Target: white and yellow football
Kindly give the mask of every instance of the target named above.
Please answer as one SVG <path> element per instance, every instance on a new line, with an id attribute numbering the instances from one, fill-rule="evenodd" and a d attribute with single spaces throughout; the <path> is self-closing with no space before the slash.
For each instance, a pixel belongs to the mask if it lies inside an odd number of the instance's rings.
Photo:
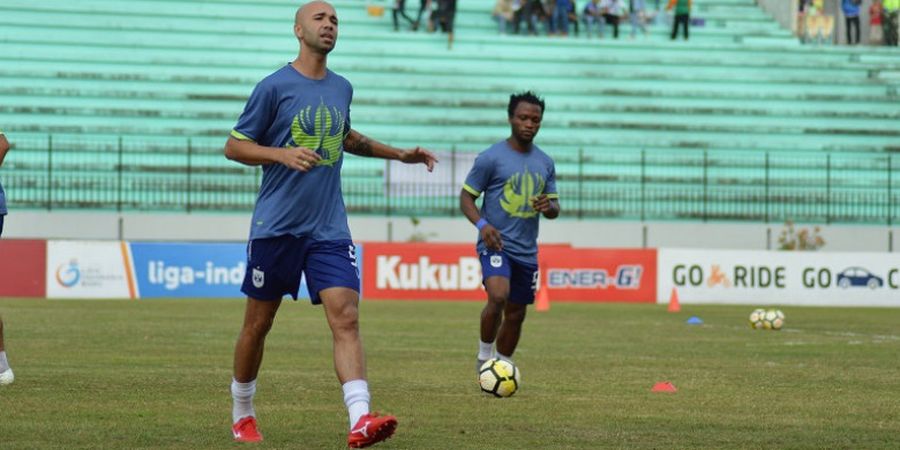
<path id="1" fill-rule="evenodd" d="M 762 323 L 764 329 L 776 330 L 780 330 L 784 324 L 785 317 L 782 311 L 775 309 L 770 309 L 765 312 Z"/>
<path id="2" fill-rule="evenodd" d="M 479 373 L 479 383 L 482 391 L 497 397 L 511 397 L 518 389 L 520 381 L 520 373 L 518 369 L 512 362 L 495 358 L 487 360 L 480 368 Z"/>
<path id="3" fill-rule="evenodd" d="M 749 323 L 751 328 L 756 329 L 763 329 L 763 322 L 766 312 L 764 309 L 756 309 L 749 315 Z"/>

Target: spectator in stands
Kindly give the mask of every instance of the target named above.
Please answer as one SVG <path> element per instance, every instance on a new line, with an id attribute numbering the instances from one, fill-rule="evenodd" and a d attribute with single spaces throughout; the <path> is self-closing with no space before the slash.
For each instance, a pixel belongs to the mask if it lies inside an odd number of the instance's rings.
<path id="1" fill-rule="evenodd" d="M 804 32 L 805 30 L 804 41 L 806 43 L 812 42 L 815 38 L 816 43 L 820 45 L 831 40 L 834 28 L 834 16 L 825 14 L 824 0 L 812 0 L 806 6 L 805 14 L 803 19 L 805 23 Z"/>
<path id="2" fill-rule="evenodd" d="M 860 26 L 859 17 L 861 0 L 842 0 L 842 11 L 845 17 L 846 33 L 848 45 L 854 45 L 859 44 L 860 36 Z M 851 28 L 855 28 L 855 33 L 851 33 Z"/>
<path id="3" fill-rule="evenodd" d="M 493 13 L 494 18 L 498 21 L 499 34 L 506 34 L 509 22 L 512 22 L 514 13 L 513 8 L 513 0 L 497 0 L 495 6 Z"/>
<path id="4" fill-rule="evenodd" d="M 811 14 L 825 14 L 825 9 L 824 0 L 811 0 L 810 4 L 808 5 L 808 9 Z"/>
<path id="5" fill-rule="evenodd" d="M 435 30 L 431 21 L 431 14 L 432 4 L 431 0 L 420 0 L 420 5 L 415 23 L 413 25 L 413 31 L 418 30 L 422 20 L 424 12 L 428 14 L 425 18 L 429 26 L 427 27 L 429 32 Z"/>
<path id="6" fill-rule="evenodd" d="M 654 8 L 653 21 L 654 25 L 662 25 L 665 15 L 661 6 L 663 0 L 654 0 Z"/>
<path id="7" fill-rule="evenodd" d="M 883 30 L 881 28 L 881 17 L 884 7 L 881 3 L 881 0 L 872 0 L 872 4 L 869 8 L 869 45 L 881 45 L 881 41 L 884 36 Z"/>
<path id="8" fill-rule="evenodd" d="M 800 38 L 801 42 L 806 43 L 806 22 L 805 18 L 812 0 L 799 0 L 798 3 L 797 28 L 797 34 Z"/>
<path id="9" fill-rule="evenodd" d="M 884 13 L 882 18 L 884 39 L 885 45 L 890 46 L 898 46 L 898 19 L 898 15 L 900 15 L 900 0 L 883 0 L 883 9 Z"/>
<path id="10" fill-rule="evenodd" d="M 542 6 L 540 0 L 514 0 L 513 34 L 519 34 L 521 21 L 526 21 L 529 35 L 536 35 L 537 22 L 537 12 Z"/>
<path id="11" fill-rule="evenodd" d="M 448 37 L 448 49 L 452 49 L 454 37 L 454 25 L 456 10 L 457 0 L 438 0 L 437 24 L 440 28 L 442 32 L 447 33 Z"/>
<path id="12" fill-rule="evenodd" d="M 603 38 L 603 26 L 602 21 L 605 20 L 601 11 L 600 4 L 600 0 L 589 0 L 586 4 L 583 10 L 582 15 L 585 24 L 587 37 L 590 38 L 592 34 L 592 30 L 595 24 L 596 25 L 599 37 Z"/>
<path id="13" fill-rule="evenodd" d="M 869 45 L 880 45 L 883 40 L 883 31 L 882 27 L 883 5 L 881 0 L 873 0 L 869 8 L 870 20 L 870 24 Z"/>
<path id="14" fill-rule="evenodd" d="M 604 20 L 600 21 L 601 29 L 601 36 L 605 34 L 604 28 L 606 23 L 613 26 L 613 37 L 618 40 L 619 30 L 619 25 L 621 17 L 623 13 L 624 6 L 621 0 L 601 0 L 600 7 Z"/>
<path id="15" fill-rule="evenodd" d="M 569 27 L 569 12 L 571 8 L 571 0 L 556 0 L 552 5 L 550 17 L 550 34 L 558 34 L 562 36 L 567 36 Z"/>
<path id="16" fill-rule="evenodd" d="M 555 0 L 540 0 L 540 7 L 535 9 L 536 15 L 536 23 L 542 23 L 544 27 L 544 32 L 549 35 L 554 34 L 555 30 L 552 20 L 553 12 L 554 12 Z"/>
<path id="17" fill-rule="evenodd" d="M 579 35 L 579 21 L 577 9 L 576 2 L 575 0 L 570 0 L 570 6 L 568 14 L 569 21 L 571 25 L 572 25 L 574 29 L 574 33 L 576 37 Z"/>
<path id="18" fill-rule="evenodd" d="M 692 0 L 669 0 L 667 10 L 672 10 L 674 7 L 675 15 L 671 36 L 671 40 L 675 40 L 678 32 L 679 24 L 683 25 L 683 35 L 685 40 L 688 40 L 689 36 L 690 14 L 692 4 Z"/>
<path id="19" fill-rule="evenodd" d="M 413 29 L 415 26 L 415 21 L 411 17 L 406 14 L 405 9 L 405 4 L 406 0 L 394 0 L 392 11 L 392 18 L 394 31 L 399 31 L 398 16 L 402 16 L 408 22 Z"/>
<path id="20" fill-rule="evenodd" d="M 4 345 L 3 332 L 3 326 L 2 317 L 0 317 L 0 386 L 11 384 L 14 380 L 14 375 L 8 363 Z M 5 198 L 5 194 L 1 184 L 0 186 L 0 235 L 2 235 L 4 219 L 7 212 Z M 2 130 L 0 130 L 0 167 L 2 165 L 10 146 Z"/>
<path id="21" fill-rule="evenodd" d="M 631 26 L 631 32 L 630 36 L 633 40 L 636 36 L 638 28 L 641 30 L 642 36 L 647 37 L 647 30 L 645 24 L 644 24 L 646 12 L 646 7 L 645 0 L 629 0 L 629 19 Z"/>

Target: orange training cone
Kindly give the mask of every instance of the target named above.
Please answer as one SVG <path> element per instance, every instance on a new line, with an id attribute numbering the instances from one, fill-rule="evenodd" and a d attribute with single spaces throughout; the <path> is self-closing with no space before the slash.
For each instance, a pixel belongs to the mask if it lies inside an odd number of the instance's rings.
<path id="1" fill-rule="evenodd" d="M 674 313 L 680 312 L 681 309 L 677 292 L 677 289 L 673 287 L 671 293 L 668 307 L 668 311 Z"/>
<path id="2" fill-rule="evenodd" d="M 541 286 L 538 291 L 536 297 L 535 305 L 536 311 L 548 311 L 550 308 L 549 296 L 546 286 Z"/>
<path id="3" fill-rule="evenodd" d="M 664 382 L 659 382 L 654 385 L 651 390 L 653 392 L 663 392 L 672 393 L 677 392 L 677 388 L 671 382 L 667 381 L 662 381 Z"/>
<path id="4" fill-rule="evenodd" d="M 535 305 L 535 310 L 541 312 L 550 310 L 550 305 L 549 294 L 547 284 L 545 280 L 545 277 L 541 276 L 541 280 L 536 294 Z"/>

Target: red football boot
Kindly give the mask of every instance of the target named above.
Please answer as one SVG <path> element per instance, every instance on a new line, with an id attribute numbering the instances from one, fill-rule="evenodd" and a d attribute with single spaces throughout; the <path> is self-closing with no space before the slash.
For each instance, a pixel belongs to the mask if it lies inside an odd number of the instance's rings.
<path id="1" fill-rule="evenodd" d="M 396 417 L 392 416 L 380 416 L 377 412 L 363 415 L 351 430 L 348 436 L 348 446 L 351 448 L 364 448 L 385 440 L 392 436 L 398 424 Z"/>
<path id="2" fill-rule="evenodd" d="M 256 419 L 252 416 L 248 416 L 241 419 L 233 425 L 232 430 L 235 442 L 259 442 L 263 440 L 262 435 L 258 432 Z"/>

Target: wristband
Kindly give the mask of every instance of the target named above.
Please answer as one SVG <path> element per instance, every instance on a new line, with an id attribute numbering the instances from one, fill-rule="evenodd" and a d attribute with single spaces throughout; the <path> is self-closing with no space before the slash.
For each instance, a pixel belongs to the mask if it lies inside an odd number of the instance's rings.
<path id="1" fill-rule="evenodd" d="M 483 229 L 484 226 L 488 224 L 488 223 L 485 218 L 480 218 L 476 223 L 475 225 L 478 229 L 479 231 Z"/>

